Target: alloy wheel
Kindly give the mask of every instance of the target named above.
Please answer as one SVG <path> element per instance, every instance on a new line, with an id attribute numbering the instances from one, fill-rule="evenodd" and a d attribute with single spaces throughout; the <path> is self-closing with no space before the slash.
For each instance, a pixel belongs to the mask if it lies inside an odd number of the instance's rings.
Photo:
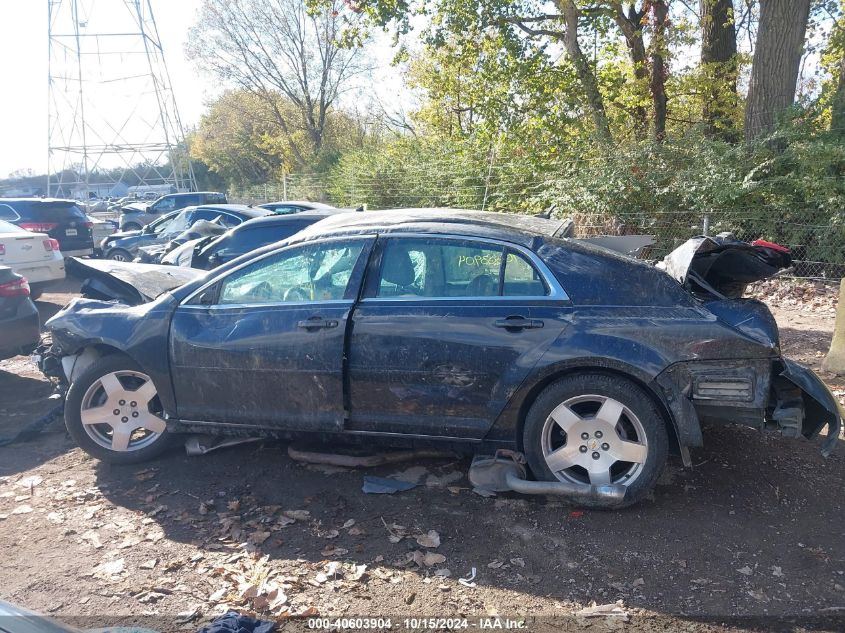
<path id="1" fill-rule="evenodd" d="M 82 399 L 80 415 L 83 428 L 88 436 L 99 445 L 111 451 L 122 452 L 136 451 L 152 444 L 160 438 L 166 427 L 156 389 L 148 375 L 141 372 L 123 370 L 107 373 L 97 380 L 88 388 Z"/>
<path id="2" fill-rule="evenodd" d="M 542 453 L 547 465 L 557 479 L 577 483 L 630 485 L 642 471 L 648 455 L 648 442 L 643 425 L 634 413 L 622 403 L 610 397 L 589 394 L 567 399 L 552 410 L 543 427 L 541 438 Z"/>

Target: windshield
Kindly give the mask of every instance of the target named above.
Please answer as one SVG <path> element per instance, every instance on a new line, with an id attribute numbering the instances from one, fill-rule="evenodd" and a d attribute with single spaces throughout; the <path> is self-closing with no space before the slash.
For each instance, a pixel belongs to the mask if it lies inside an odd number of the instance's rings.
<path id="1" fill-rule="evenodd" d="M 152 222 L 148 225 L 149 231 L 157 235 L 161 235 L 175 233 L 179 233 L 189 227 L 188 216 L 195 207 L 190 207 L 180 211 L 169 214 Z"/>
<path id="2" fill-rule="evenodd" d="M 28 231 L 6 221 L 0 219 L 0 233 L 28 233 Z"/>

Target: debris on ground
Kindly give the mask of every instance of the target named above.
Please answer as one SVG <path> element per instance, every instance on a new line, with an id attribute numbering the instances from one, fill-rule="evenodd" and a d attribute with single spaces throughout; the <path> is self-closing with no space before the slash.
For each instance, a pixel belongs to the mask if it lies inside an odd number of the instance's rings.
<path id="1" fill-rule="evenodd" d="M 214 620 L 214 621 L 198 630 L 197 633 L 270 633 L 276 629 L 276 624 L 271 621 L 263 621 L 234 611 L 230 611 Z"/>
<path id="2" fill-rule="evenodd" d="M 813 312 L 817 314 L 829 313 L 831 317 L 835 314 L 838 301 L 839 287 L 838 283 L 780 278 L 774 278 L 750 284 L 746 290 L 745 296 L 763 301 L 772 307 L 791 307 L 796 308 L 803 312 Z"/>
<path id="3" fill-rule="evenodd" d="M 191 435 L 186 440 L 184 445 L 187 455 L 192 456 L 196 456 L 203 455 L 215 450 L 228 447 L 232 447 L 243 444 L 257 442 L 263 439 L 259 437 L 233 437 L 206 435 Z"/>
<path id="4" fill-rule="evenodd" d="M 364 476 L 364 483 L 362 489 L 363 492 L 369 494 L 392 494 L 409 490 L 417 487 L 417 484 L 407 482 L 394 479 L 371 476 Z"/>
<path id="5" fill-rule="evenodd" d="M 629 618 L 629 612 L 625 609 L 622 599 L 614 603 L 597 605 L 594 600 L 590 606 L 581 609 L 575 612 L 574 616 L 583 618 L 606 617 L 618 618 L 627 622 Z"/>

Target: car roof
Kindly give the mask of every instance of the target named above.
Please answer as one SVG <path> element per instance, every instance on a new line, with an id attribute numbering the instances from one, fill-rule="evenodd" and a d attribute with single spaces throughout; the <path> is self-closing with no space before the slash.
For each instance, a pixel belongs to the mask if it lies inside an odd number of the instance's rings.
<path id="1" fill-rule="evenodd" d="M 77 200 L 58 198 L 13 197 L 0 197 L 0 203 L 7 202 L 25 202 L 30 203 L 34 202 L 41 203 L 54 203 L 61 202 L 59 203 L 77 204 Z"/>
<path id="2" fill-rule="evenodd" d="M 337 214 L 307 228 L 298 235 L 303 239 L 314 239 L 320 236 L 350 234 L 365 232 L 382 234 L 412 232 L 439 234 L 455 234 L 513 241 L 531 247 L 537 237 L 565 237 L 572 221 L 551 219 L 513 213 L 495 213 L 461 209 L 439 208 L 412 208 Z"/>
<path id="3" fill-rule="evenodd" d="M 293 222 L 302 222 L 303 220 L 317 222 L 333 216 L 351 213 L 347 210 L 335 209 L 330 208 L 328 209 L 321 209 L 309 210 L 293 214 L 272 214 L 252 219 L 240 225 L 235 230 L 290 223 Z"/>
<path id="4" fill-rule="evenodd" d="M 278 201 L 263 203 L 258 206 L 282 206 L 280 205 L 299 206 L 309 207 L 312 209 L 334 209 L 334 206 L 321 202 L 302 200 L 286 200 L 284 201 Z"/>
<path id="5" fill-rule="evenodd" d="M 195 206 L 196 210 L 203 209 L 218 210 L 232 213 L 236 213 L 246 217 L 255 218 L 261 217 L 272 214 L 272 211 L 259 207 L 251 207 L 246 205 L 232 204 L 204 204 Z"/>
<path id="6" fill-rule="evenodd" d="M 221 195 L 225 195 L 221 192 L 215 191 L 200 191 L 198 192 L 180 192 L 168 194 L 163 194 L 165 195 L 161 197 L 170 196 L 178 196 L 199 195 L 210 194 Z"/>

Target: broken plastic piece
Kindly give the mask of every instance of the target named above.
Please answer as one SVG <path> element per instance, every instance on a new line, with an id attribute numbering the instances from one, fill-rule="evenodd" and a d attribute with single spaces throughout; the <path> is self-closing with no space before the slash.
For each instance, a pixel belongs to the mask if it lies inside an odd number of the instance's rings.
<path id="1" fill-rule="evenodd" d="M 185 448 L 187 455 L 192 456 L 203 455 L 207 453 L 221 448 L 230 447 L 246 443 L 259 441 L 262 438 L 252 437 L 245 437 L 229 438 L 217 436 L 205 435 L 190 435 L 185 442 Z"/>
<path id="2" fill-rule="evenodd" d="M 466 578 L 462 578 L 458 579 L 459 584 L 468 587 L 472 588 L 478 585 L 474 582 L 473 582 L 476 576 L 477 571 L 475 567 L 472 566 L 470 574 Z"/>
<path id="3" fill-rule="evenodd" d="M 399 492 L 406 491 L 415 488 L 417 484 L 399 480 L 372 476 L 364 476 L 364 484 L 362 488 L 363 492 L 369 494 L 392 494 Z"/>

